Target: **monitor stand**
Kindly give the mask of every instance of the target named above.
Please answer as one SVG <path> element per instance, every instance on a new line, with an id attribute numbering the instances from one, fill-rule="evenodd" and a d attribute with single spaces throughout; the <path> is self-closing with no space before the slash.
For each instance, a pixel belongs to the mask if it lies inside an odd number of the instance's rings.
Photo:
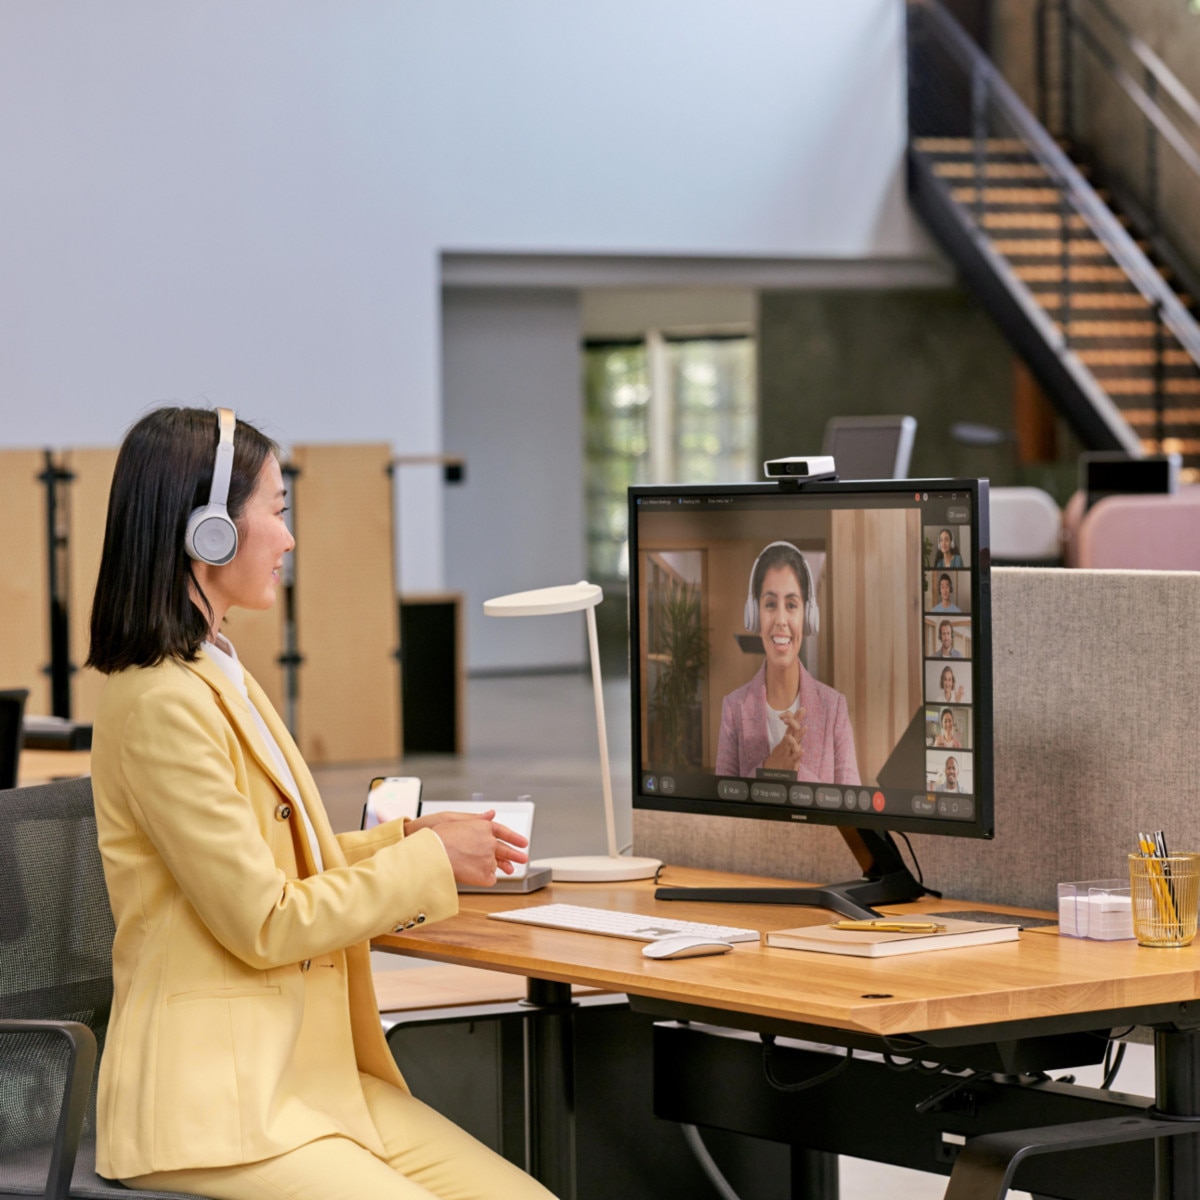
<path id="1" fill-rule="evenodd" d="M 895 904 L 915 900 L 929 892 L 910 872 L 890 834 L 886 831 L 841 827 L 840 832 L 864 872 L 861 879 L 826 885 L 712 888 L 660 887 L 655 892 L 655 899 L 796 905 L 827 908 L 844 917 L 852 919 L 872 919 L 880 916 L 873 906 Z"/>

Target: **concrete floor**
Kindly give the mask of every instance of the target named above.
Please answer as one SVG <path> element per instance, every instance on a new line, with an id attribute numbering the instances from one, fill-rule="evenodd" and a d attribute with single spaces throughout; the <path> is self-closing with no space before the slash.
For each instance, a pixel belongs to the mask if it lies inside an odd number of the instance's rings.
<path id="1" fill-rule="evenodd" d="M 605 840 L 596 725 L 590 677 L 580 674 L 476 678 L 468 682 L 466 752 L 463 756 L 413 756 L 400 760 L 313 768 L 335 830 L 357 828 L 370 778 L 379 775 L 415 775 L 422 779 L 425 799 L 464 801 L 481 792 L 485 799 L 511 799 L 526 793 L 535 801 L 534 854 L 604 853 Z M 844 1157 L 841 1162 L 842 1200 L 937 1200 L 944 1195 L 944 1178 Z M 631 838 L 630 701 L 628 679 L 615 679 L 605 684 L 605 704 L 619 842 L 626 848 Z M 1152 1048 L 1131 1044 L 1116 1087 L 1131 1094 L 1154 1095 Z M 392 955 L 375 954 L 376 969 L 420 967 L 421 963 Z M 1074 1071 L 1078 1083 L 1096 1087 L 1100 1081 L 1099 1067 Z M 1028 1200 L 1025 1193 L 1009 1193 L 1017 1200 Z"/>

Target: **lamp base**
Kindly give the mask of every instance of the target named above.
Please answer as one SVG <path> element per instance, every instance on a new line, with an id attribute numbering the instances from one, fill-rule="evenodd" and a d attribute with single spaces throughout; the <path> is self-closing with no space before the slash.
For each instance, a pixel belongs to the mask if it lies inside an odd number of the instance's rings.
<path id="1" fill-rule="evenodd" d="M 647 857 L 594 855 L 542 858 L 530 863 L 532 868 L 550 868 L 554 882 L 603 882 L 626 881 L 654 878 L 663 863 L 659 860 Z"/>

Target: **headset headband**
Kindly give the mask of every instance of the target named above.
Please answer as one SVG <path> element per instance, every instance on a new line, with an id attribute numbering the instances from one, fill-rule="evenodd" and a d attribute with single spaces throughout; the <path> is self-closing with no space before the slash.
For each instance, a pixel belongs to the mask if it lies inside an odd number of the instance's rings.
<path id="1" fill-rule="evenodd" d="M 234 411 L 227 408 L 218 408 L 219 438 L 208 505 L 226 507 L 231 478 L 234 452 L 234 434 L 236 423 Z"/>
<path id="2" fill-rule="evenodd" d="M 227 503 L 232 473 L 236 419 L 233 409 L 221 408 L 217 410 L 219 434 L 208 503 L 193 510 L 188 519 L 185 534 L 185 551 L 194 560 L 216 566 L 224 565 L 234 558 L 238 545 L 237 527 L 227 513 Z"/>

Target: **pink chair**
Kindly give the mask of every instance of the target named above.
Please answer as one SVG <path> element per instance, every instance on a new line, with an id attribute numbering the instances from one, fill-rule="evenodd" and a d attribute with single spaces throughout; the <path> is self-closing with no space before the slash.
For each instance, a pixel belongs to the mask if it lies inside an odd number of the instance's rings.
<path id="1" fill-rule="evenodd" d="M 1072 494 L 1063 510 L 1062 527 L 1063 558 L 1066 567 L 1078 567 L 1078 537 L 1080 524 L 1085 514 L 1087 496 L 1083 490 L 1077 490 Z"/>
<path id="2" fill-rule="evenodd" d="M 1111 496 L 1096 503 L 1080 520 L 1076 541 L 1079 567 L 1097 569 L 1200 570 L 1200 486 L 1184 487 L 1174 495 L 1143 495 Z"/>

